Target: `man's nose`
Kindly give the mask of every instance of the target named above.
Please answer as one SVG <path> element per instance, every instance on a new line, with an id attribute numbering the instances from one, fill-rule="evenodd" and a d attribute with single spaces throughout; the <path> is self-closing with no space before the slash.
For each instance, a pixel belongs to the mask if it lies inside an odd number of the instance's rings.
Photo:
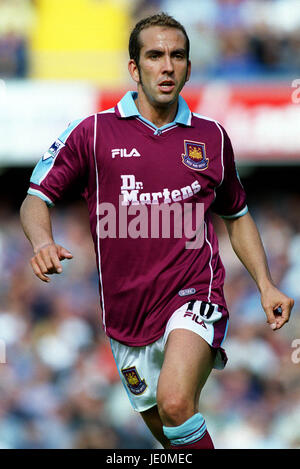
<path id="1" fill-rule="evenodd" d="M 170 56 L 166 54 L 164 57 L 163 64 L 163 72 L 168 73 L 172 73 L 174 70 L 173 62 Z"/>

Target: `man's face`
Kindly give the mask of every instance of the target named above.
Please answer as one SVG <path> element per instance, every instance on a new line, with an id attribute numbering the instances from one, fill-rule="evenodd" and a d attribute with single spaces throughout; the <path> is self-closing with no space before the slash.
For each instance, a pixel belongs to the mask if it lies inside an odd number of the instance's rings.
<path id="1" fill-rule="evenodd" d="M 146 96 L 147 100 L 154 106 L 167 106 L 174 103 L 177 99 L 180 92 L 190 75 L 190 63 L 187 58 L 185 37 L 181 30 L 175 28 L 156 26 L 152 26 L 141 31 L 140 36 L 140 41 L 141 45 L 139 66 L 137 67 L 134 61 L 129 61 L 129 69 L 132 77 L 139 85 L 139 93 L 142 91 Z"/>

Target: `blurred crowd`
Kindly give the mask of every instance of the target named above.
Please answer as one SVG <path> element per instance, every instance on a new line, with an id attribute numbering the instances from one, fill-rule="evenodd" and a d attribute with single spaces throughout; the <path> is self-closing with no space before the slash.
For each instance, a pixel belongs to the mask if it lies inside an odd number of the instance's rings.
<path id="1" fill-rule="evenodd" d="M 0 78 L 26 78 L 29 72 L 30 63 L 29 54 L 29 37 L 36 20 L 36 13 L 34 0 L 0 0 Z"/>
<path id="2" fill-rule="evenodd" d="M 262 77 L 285 77 L 299 71 L 300 63 L 300 0 L 186 0 L 183 7 L 183 0 L 112 0 L 122 8 L 127 8 L 132 19 L 132 25 L 141 18 L 160 11 L 165 11 L 173 16 L 185 26 L 192 44 L 191 55 L 193 66 L 192 80 L 215 78 L 225 78 L 234 79 Z M 39 17 L 38 1 L 32 0 L 0 0 L 0 78 L 25 78 L 30 72 L 30 37 Z"/>
<path id="3" fill-rule="evenodd" d="M 185 26 L 191 42 L 191 57 L 193 68 L 192 80 L 212 78 L 226 78 L 235 79 L 259 77 L 276 77 L 299 72 L 300 62 L 300 2 L 296 0 L 190 0 L 184 1 L 184 7 L 182 0 L 135 0 L 136 7 L 133 13 L 134 19 L 139 19 L 148 14 L 155 13 L 162 10 L 172 15 Z"/>
<path id="4" fill-rule="evenodd" d="M 43 283 L 32 274 L 28 261 L 33 253 L 21 230 L 17 213 L 4 204 L 0 205 L 0 363 L 0 448 L 119 448 L 159 448 L 139 415 L 131 409 L 125 390 L 121 384 L 108 341 L 102 330 L 95 258 L 84 204 L 79 202 L 68 206 L 56 207 L 53 211 L 53 227 L 56 240 L 70 250 L 75 257 L 70 261 L 64 261 L 64 274 L 52 276 L 50 284 Z M 300 376 L 297 350 L 293 348 L 294 339 L 300 338 L 300 322 L 296 319 L 300 309 L 300 225 L 299 209 L 300 197 L 289 195 L 276 200 L 266 199 L 251 204 L 252 213 L 260 228 L 267 252 L 274 281 L 296 300 L 293 316 L 289 324 L 275 334 L 266 324 L 258 293 L 252 280 L 231 250 L 222 220 L 216 218 L 215 222 L 220 241 L 220 248 L 227 271 L 226 294 L 231 316 L 229 331 L 224 344 L 229 360 L 224 371 L 213 371 L 203 391 L 200 410 L 206 417 L 207 423 L 217 448 L 300 448 Z"/>
<path id="5" fill-rule="evenodd" d="M 191 57 L 193 68 L 192 80 L 212 78 L 225 78 L 234 79 L 262 77 L 282 77 L 299 71 L 300 59 L 300 2 L 295 0 L 188 0 L 183 4 L 181 0 L 137 0 L 136 8 L 133 15 L 139 19 L 149 13 L 154 13 L 162 10 L 172 15 L 185 26 L 191 41 Z"/>

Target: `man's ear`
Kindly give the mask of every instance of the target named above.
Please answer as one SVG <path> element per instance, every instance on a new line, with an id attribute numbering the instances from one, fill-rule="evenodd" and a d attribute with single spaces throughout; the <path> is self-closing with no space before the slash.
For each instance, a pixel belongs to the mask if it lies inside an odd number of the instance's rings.
<path id="1" fill-rule="evenodd" d="M 140 81 L 139 70 L 137 65 L 134 59 L 130 59 L 128 65 L 128 69 L 131 76 L 133 80 L 137 83 L 141 82 Z"/>
<path id="2" fill-rule="evenodd" d="M 186 79 L 185 81 L 187 82 L 189 80 L 191 73 L 191 62 L 192 61 L 188 60 L 187 70 Z"/>

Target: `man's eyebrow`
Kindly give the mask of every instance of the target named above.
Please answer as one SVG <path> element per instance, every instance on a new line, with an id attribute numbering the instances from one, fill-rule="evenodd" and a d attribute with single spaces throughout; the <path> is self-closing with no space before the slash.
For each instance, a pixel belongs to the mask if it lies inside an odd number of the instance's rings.
<path id="1" fill-rule="evenodd" d="M 171 52 L 171 56 L 173 54 L 177 54 L 179 53 L 185 55 L 186 55 L 186 49 L 184 48 L 179 48 Z"/>
<path id="2" fill-rule="evenodd" d="M 162 54 L 163 52 L 162 50 L 156 49 L 152 49 L 145 51 L 145 55 L 158 54 Z"/>
<path id="3" fill-rule="evenodd" d="M 145 55 L 158 54 L 164 54 L 164 51 L 160 49 L 151 49 L 146 51 L 145 50 Z M 186 55 L 186 50 L 183 48 L 178 48 L 178 49 L 171 51 L 171 55 L 179 54 Z"/>

